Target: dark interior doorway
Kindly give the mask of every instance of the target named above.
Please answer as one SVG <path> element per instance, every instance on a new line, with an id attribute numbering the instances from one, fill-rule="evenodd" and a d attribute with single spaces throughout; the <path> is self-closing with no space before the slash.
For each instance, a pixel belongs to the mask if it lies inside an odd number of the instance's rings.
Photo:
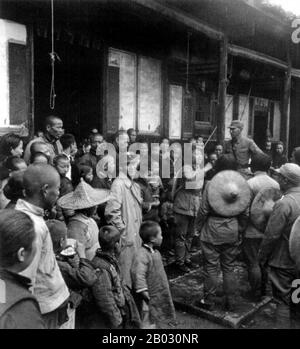
<path id="1" fill-rule="evenodd" d="M 254 137 L 253 137 L 256 144 L 261 148 L 263 148 L 266 139 L 268 124 L 268 113 L 265 111 L 255 111 L 254 116 Z"/>
<path id="2" fill-rule="evenodd" d="M 54 111 L 50 107 L 49 100 L 51 81 L 51 67 L 50 58 L 51 44 L 48 39 L 37 37 L 35 40 L 35 49 L 34 53 L 35 61 L 34 81 L 35 99 L 35 131 L 39 130 L 43 128 L 43 120 L 48 115 L 53 114 L 63 117 L 65 132 L 74 134 L 78 141 L 86 137 L 92 128 L 96 128 L 102 133 L 103 122 L 102 124 L 103 117 L 101 107 L 102 77 L 101 51 L 90 49 L 77 45 L 72 45 L 65 42 L 55 41 L 55 50 L 61 61 L 56 60 L 55 69 L 55 87 L 56 97 Z"/>

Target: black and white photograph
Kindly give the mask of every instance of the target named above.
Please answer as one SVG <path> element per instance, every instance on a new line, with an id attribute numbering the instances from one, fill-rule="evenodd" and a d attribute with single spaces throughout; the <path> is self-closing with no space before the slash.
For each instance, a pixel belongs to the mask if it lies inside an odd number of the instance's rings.
<path id="1" fill-rule="evenodd" d="M 95 330 L 98 345 L 117 344 L 133 347 L 139 344 L 200 344 L 202 330 L 219 330 L 223 331 L 300 329 L 300 0 L 0 0 L 0 329 L 52 329 Z"/>

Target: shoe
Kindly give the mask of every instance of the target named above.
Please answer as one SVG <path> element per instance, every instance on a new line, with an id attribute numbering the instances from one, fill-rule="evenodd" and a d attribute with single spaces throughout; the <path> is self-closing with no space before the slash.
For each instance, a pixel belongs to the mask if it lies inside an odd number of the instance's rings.
<path id="1" fill-rule="evenodd" d="M 188 261 L 185 261 L 185 265 L 189 268 L 191 269 L 195 269 L 199 267 L 199 265 L 195 263 L 190 260 L 186 260 Z"/>
<path id="2" fill-rule="evenodd" d="M 208 310 L 210 311 L 214 309 L 215 304 L 212 302 L 208 302 L 207 300 L 203 299 L 199 300 L 201 301 L 197 301 L 194 303 L 196 307 L 202 308 L 203 309 Z"/>
<path id="3" fill-rule="evenodd" d="M 189 273 L 191 271 L 188 266 L 187 266 L 184 264 L 176 264 L 176 266 L 177 270 L 183 273 Z"/>

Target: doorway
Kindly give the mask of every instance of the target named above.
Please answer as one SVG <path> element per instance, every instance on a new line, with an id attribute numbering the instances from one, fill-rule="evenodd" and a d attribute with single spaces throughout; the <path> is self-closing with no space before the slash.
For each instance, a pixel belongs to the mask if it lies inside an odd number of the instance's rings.
<path id="1" fill-rule="evenodd" d="M 51 109 L 49 100 L 51 81 L 51 65 L 49 53 L 51 49 L 51 44 L 49 40 L 44 38 L 36 37 L 34 54 L 35 60 L 34 68 L 35 112 L 35 131 L 43 129 L 43 121 L 46 116 L 53 114 L 59 116 L 63 119 L 65 132 L 74 134 L 78 141 L 88 136 L 91 129 L 96 128 L 101 132 L 103 131 L 103 118 L 101 106 L 102 82 L 102 58 L 101 51 L 57 41 L 55 43 L 55 51 L 60 59 L 55 61 L 55 110 Z"/>
<path id="2" fill-rule="evenodd" d="M 262 149 L 263 149 L 266 138 L 268 126 L 268 112 L 266 111 L 260 111 L 256 110 L 254 113 L 254 127 L 253 132 L 254 136 L 253 138 L 256 144 Z"/>

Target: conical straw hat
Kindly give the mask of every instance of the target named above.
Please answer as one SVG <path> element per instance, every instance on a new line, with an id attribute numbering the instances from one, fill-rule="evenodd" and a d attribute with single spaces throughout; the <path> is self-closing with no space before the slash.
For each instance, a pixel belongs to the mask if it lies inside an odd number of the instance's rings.
<path id="1" fill-rule="evenodd" d="M 105 189 L 96 189 L 92 188 L 89 184 L 82 180 L 78 185 L 74 191 L 65 195 L 58 200 L 58 204 L 61 208 L 65 209 L 76 210 L 88 208 L 96 206 L 106 202 L 110 199 L 110 191 Z"/>
<path id="2" fill-rule="evenodd" d="M 227 171 L 222 171 L 215 175 L 211 181 L 208 188 L 208 200 L 211 206 L 216 213 L 222 216 L 227 217 L 233 217 L 241 213 L 249 206 L 250 200 L 250 188 L 247 182 L 238 172 L 234 171 L 226 170 Z"/>

